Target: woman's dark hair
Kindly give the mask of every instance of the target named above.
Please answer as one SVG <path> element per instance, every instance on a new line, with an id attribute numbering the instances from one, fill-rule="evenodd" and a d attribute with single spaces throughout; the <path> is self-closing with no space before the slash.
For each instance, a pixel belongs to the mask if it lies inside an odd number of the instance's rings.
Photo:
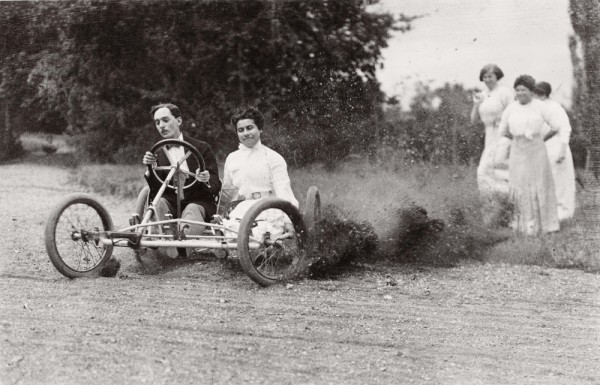
<path id="1" fill-rule="evenodd" d="M 482 68 L 480 72 L 479 79 L 481 81 L 483 81 L 483 77 L 486 73 L 491 71 L 492 72 L 496 75 L 497 80 L 500 80 L 504 76 L 503 72 L 497 65 L 493 64 L 488 64 Z"/>
<path id="2" fill-rule="evenodd" d="M 244 110 L 237 111 L 231 118 L 231 123 L 235 129 L 238 121 L 245 119 L 252 119 L 259 130 L 263 130 L 265 119 L 261 112 L 255 107 L 250 106 L 252 107 L 248 107 Z"/>
<path id="3" fill-rule="evenodd" d="M 176 118 L 178 118 L 182 116 L 180 109 L 175 105 L 171 103 L 160 103 L 160 104 L 152 106 L 150 113 L 152 120 L 154 117 L 154 115 L 157 110 L 165 107 L 169 109 L 172 115 Z"/>
<path id="4" fill-rule="evenodd" d="M 540 95 L 547 97 L 551 94 L 552 90 L 552 89 L 551 85 L 547 82 L 543 81 L 541 81 L 536 83 L 534 91 L 535 94 Z"/>
<path id="5" fill-rule="evenodd" d="M 520 85 L 522 85 L 527 88 L 531 91 L 534 91 L 535 89 L 536 84 L 535 80 L 532 76 L 528 75 L 522 75 L 518 77 L 517 77 L 514 83 L 514 88 L 515 88 Z"/>

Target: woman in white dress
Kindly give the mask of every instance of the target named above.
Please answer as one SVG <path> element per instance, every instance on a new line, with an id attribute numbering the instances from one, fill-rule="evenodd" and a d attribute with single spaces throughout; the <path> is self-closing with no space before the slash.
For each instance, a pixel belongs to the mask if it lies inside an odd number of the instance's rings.
<path id="1" fill-rule="evenodd" d="M 510 142 L 502 138 L 498 128 L 503 111 L 514 99 L 512 91 L 507 87 L 499 85 L 498 81 L 504 77 L 502 70 L 496 65 L 490 63 L 481 69 L 479 79 L 485 83 L 487 90 L 474 93 L 473 98 L 474 104 L 471 114 L 471 121 L 475 123 L 481 121 L 485 127 L 485 144 L 477 171 L 477 183 L 483 202 L 484 221 L 491 225 L 500 208 L 499 197 L 508 195 L 508 164 L 506 156 Z"/>
<path id="2" fill-rule="evenodd" d="M 516 79 L 514 85 L 517 100 L 509 105 L 503 113 L 499 128 L 502 135 L 512 140 L 510 149 L 509 164 L 509 199 L 514 209 L 512 227 L 518 232 L 529 235 L 558 231 L 559 227 L 555 189 L 546 147 L 544 142 L 560 131 L 561 122 L 543 102 L 534 98 L 535 81 L 530 75 L 522 75 Z M 544 124 L 548 124 L 550 130 L 544 135 Z"/>
<path id="3" fill-rule="evenodd" d="M 505 152 L 498 148 L 501 138 L 498 128 L 503 111 L 514 99 L 512 91 L 507 87 L 499 85 L 498 81 L 504 76 L 500 68 L 492 63 L 482 68 L 479 79 L 485 83 L 487 90 L 473 94 L 474 105 L 471 114 L 472 122 L 482 121 L 485 127 L 485 144 L 477 172 L 478 187 L 483 194 L 487 194 L 495 192 L 508 192 L 508 180 L 507 173 L 498 171 L 503 169 L 502 164 L 507 165 L 507 161 L 502 162 L 502 156 Z"/>
<path id="4" fill-rule="evenodd" d="M 224 168 L 223 195 L 227 195 L 228 200 L 243 200 L 229 214 L 229 220 L 223 220 L 226 225 L 237 229 L 243 216 L 256 201 L 268 197 L 277 197 L 288 201 L 298 208 L 299 204 L 292 191 L 286 162 L 282 156 L 261 143 L 261 135 L 264 125 L 264 116 L 255 107 L 250 107 L 245 110 L 235 114 L 231 121 L 236 130 L 240 144 L 238 150 L 228 155 Z M 291 222 L 280 210 L 268 210 L 261 214 L 266 216 L 266 221 L 261 222 L 265 228 L 256 231 L 268 231 L 273 235 L 279 235 L 292 229 Z"/>
<path id="5" fill-rule="evenodd" d="M 571 131 L 571 127 L 567 113 L 559 103 L 553 100 L 549 99 L 552 89 L 551 85 L 546 82 L 538 82 L 534 91 L 538 98 L 546 104 L 561 122 L 559 133 L 545 142 L 547 149 L 556 191 L 558 210 L 558 217 L 559 221 L 564 221 L 573 217 L 576 203 L 575 198 L 576 188 L 575 173 L 572 155 L 569 145 Z M 545 133 L 550 131 L 550 127 L 545 125 Z"/>

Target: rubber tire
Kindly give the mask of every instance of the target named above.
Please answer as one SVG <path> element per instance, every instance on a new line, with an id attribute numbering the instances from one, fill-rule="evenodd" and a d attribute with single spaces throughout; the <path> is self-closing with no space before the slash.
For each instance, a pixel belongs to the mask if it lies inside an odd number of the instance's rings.
<path id="1" fill-rule="evenodd" d="M 252 230 L 252 226 L 255 220 L 261 212 L 270 209 L 278 209 L 287 214 L 291 221 L 297 234 L 300 248 L 302 249 L 306 247 L 306 234 L 304 222 L 300 213 L 296 207 L 289 202 L 275 197 L 258 200 L 247 212 L 241 222 L 237 240 L 237 250 L 240 263 L 243 269 L 250 278 L 261 286 L 266 287 L 275 284 L 279 280 L 262 275 L 253 264 L 251 259 L 249 247 L 249 235 Z"/>
<path id="2" fill-rule="evenodd" d="M 311 248 L 314 244 L 315 235 L 314 233 L 315 229 L 315 225 L 321 220 L 321 203 L 320 194 L 316 186 L 311 186 L 308 190 L 303 218 L 307 233 L 309 245 Z"/>
<path id="3" fill-rule="evenodd" d="M 148 198 L 149 192 L 150 190 L 148 186 L 145 186 L 139 193 L 136 202 L 134 214 L 135 213 L 139 215 L 141 219 L 143 219 L 148 202 Z"/>
<path id="4" fill-rule="evenodd" d="M 109 213 L 102 204 L 89 194 L 78 193 L 69 195 L 53 208 L 46 224 L 44 233 L 46 250 L 51 261 L 55 268 L 66 277 L 71 278 L 77 278 L 97 275 L 99 271 L 111 257 L 113 249 L 112 245 L 106 246 L 106 250 L 104 255 L 100 262 L 92 269 L 84 272 L 73 270 L 63 261 L 56 246 L 56 227 L 63 212 L 70 206 L 76 204 L 85 204 L 94 209 L 99 216 L 102 222 L 105 231 L 109 231 L 113 230 L 113 223 Z"/>

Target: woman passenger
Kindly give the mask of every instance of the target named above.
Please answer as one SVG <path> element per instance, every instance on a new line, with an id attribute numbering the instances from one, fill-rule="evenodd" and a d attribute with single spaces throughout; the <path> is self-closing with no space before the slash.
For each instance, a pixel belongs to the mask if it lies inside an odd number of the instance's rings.
<path id="1" fill-rule="evenodd" d="M 230 122 L 235 127 L 240 144 L 237 150 L 228 155 L 225 163 L 223 188 L 224 192 L 233 191 L 229 196 L 229 200 L 242 200 L 229 214 L 230 220 L 238 223 L 249 209 L 257 200 L 268 197 L 276 197 L 288 201 L 298 209 L 299 205 L 292 191 L 285 159 L 279 154 L 262 143 L 261 138 L 265 121 L 264 117 L 256 107 L 250 107 L 233 115 Z M 283 233 L 283 221 L 287 230 L 291 230 L 291 222 L 277 210 L 268 210 L 272 213 L 269 219 L 274 228 L 270 229 L 270 233 Z M 228 225 L 236 227 L 235 222 Z"/>

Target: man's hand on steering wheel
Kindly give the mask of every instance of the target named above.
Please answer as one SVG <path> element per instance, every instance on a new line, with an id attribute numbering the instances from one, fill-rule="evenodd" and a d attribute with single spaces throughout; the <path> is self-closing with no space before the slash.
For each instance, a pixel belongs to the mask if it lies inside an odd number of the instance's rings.
<path id="1" fill-rule="evenodd" d="M 151 152 L 147 151 L 144 155 L 143 160 L 143 164 L 147 166 L 150 165 L 152 165 L 157 162 L 157 158 Z"/>
<path id="2" fill-rule="evenodd" d="M 200 167 L 193 173 L 185 169 L 179 169 L 180 174 L 177 178 L 183 177 L 184 180 L 179 181 L 183 184 L 183 189 L 187 189 L 197 182 L 205 183 L 208 188 L 210 188 L 210 175 L 208 170 L 204 170 L 205 166 L 204 160 L 198 150 L 189 143 L 175 139 L 165 139 L 155 144 L 152 149 L 144 154 L 143 160 L 143 164 L 147 166 L 150 173 L 153 173 L 155 179 L 164 184 L 165 179 L 158 174 L 157 171 L 167 172 L 172 176 L 173 167 L 177 167 L 187 159 L 188 163 L 191 159 L 195 158 L 197 163 Z M 178 146 L 183 148 L 184 152 L 184 157 L 180 160 L 175 160 L 167 150 L 168 146 Z M 157 152 L 162 150 L 171 164 L 168 166 L 160 166 L 157 164 L 158 160 Z M 173 181 L 168 184 L 168 187 L 174 189 L 176 184 L 179 179 L 170 179 Z M 191 182 L 186 184 L 185 176 L 190 177 Z"/>
<path id="3" fill-rule="evenodd" d="M 200 171 L 199 167 L 196 171 L 195 178 L 200 182 L 205 183 L 209 183 L 210 179 L 210 175 L 208 170 Z"/>
<path id="4" fill-rule="evenodd" d="M 196 171 L 195 177 L 197 181 L 204 183 L 205 183 L 208 188 L 210 188 L 210 175 L 208 170 L 200 171 L 199 167 Z"/>

